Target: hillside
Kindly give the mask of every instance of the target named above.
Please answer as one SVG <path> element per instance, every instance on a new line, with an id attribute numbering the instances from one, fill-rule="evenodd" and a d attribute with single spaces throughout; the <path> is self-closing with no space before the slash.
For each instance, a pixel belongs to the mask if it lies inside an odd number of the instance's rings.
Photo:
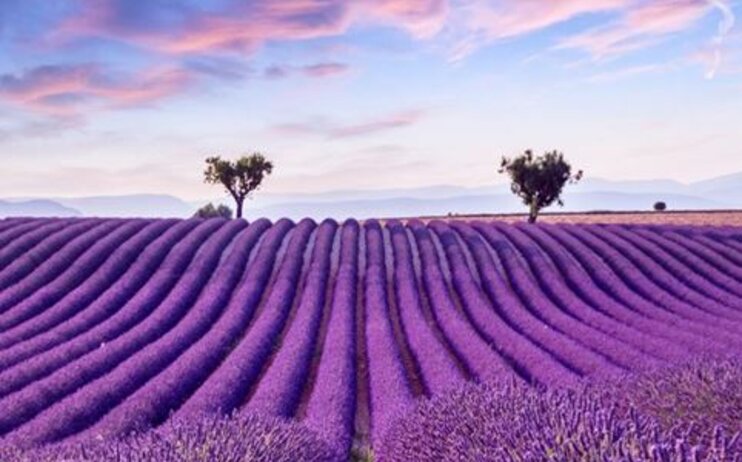
<path id="1" fill-rule="evenodd" d="M 57 202 L 49 200 L 27 200 L 15 202 L 0 200 L 0 218 L 17 216 L 36 217 L 69 217 L 82 216 L 81 212 L 73 208 L 64 206 Z"/>
<path id="2" fill-rule="evenodd" d="M 742 353 L 742 230 L 729 227 L 545 224 L 533 226 L 461 221 L 359 222 L 267 221 L 104 219 L 0 219 L 0 443 L 26 446 L 114 437 L 174 419 L 229 412 L 293 418 L 325 439 L 347 460 L 351 448 L 376 447 L 401 411 L 411 409 L 418 398 L 443 394 L 468 382 L 513 379 L 551 387 L 574 386 L 583 379 L 604 379 L 704 355 Z"/>
<path id="3" fill-rule="evenodd" d="M 20 198 L 0 200 L 0 218 L 9 217 L 64 217 L 75 216 L 98 217 L 136 217 L 143 218 L 148 217 L 155 218 L 162 217 L 185 218 L 190 217 L 196 209 L 183 201 L 173 196 L 161 194 L 136 194 L 120 196 L 97 196 L 70 198 L 30 199 Z"/>

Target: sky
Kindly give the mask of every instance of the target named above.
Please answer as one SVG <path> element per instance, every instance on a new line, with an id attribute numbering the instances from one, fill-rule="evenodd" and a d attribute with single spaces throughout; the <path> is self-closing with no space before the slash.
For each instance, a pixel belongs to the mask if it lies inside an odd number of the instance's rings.
<path id="1" fill-rule="evenodd" d="M 215 195 L 214 187 L 202 183 L 204 158 L 215 155 L 234 157 L 259 150 L 274 162 L 275 170 L 262 189 L 268 193 L 419 187 L 430 185 L 484 186 L 506 181 L 495 172 L 499 159 L 530 148 L 540 152 L 557 148 L 587 176 L 621 180 L 666 178 L 686 182 L 742 171 L 742 30 L 737 18 L 742 12 L 740 0 L 181 0 L 1 0 L 0 5 L 0 159 L 3 171 L 0 197 L 54 197 L 162 192 L 192 200 Z"/>

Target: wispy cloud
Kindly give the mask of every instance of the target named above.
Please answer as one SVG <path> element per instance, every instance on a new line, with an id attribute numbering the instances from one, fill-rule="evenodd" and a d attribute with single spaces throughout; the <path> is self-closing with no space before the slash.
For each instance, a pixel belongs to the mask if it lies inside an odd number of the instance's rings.
<path id="1" fill-rule="evenodd" d="M 713 39 L 713 56 L 711 64 L 706 74 L 706 79 L 713 79 L 718 71 L 722 61 L 722 48 L 724 41 L 731 31 L 734 26 L 736 18 L 730 6 L 722 0 L 708 0 L 722 13 L 722 19 L 718 26 L 718 33 Z"/>
<path id="2" fill-rule="evenodd" d="M 40 165 L 32 167 L 33 174 L 29 174 L 29 169 L 17 170 L 9 168 L 9 178 L 0 188 L 0 195 L 11 196 L 46 196 L 61 195 L 69 197 L 91 195 L 104 190 L 108 195 L 147 193 L 161 193 L 165 191 L 178 191 L 185 184 L 193 183 L 193 179 L 174 170 L 172 164 L 154 163 L 145 163 L 129 168 L 113 168 L 89 166 L 78 166 L 73 163 L 52 166 Z"/>
<path id="3" fill-rule="evenodd" d="M 417 38 L 428 38 L 434 36 L 440 32 L 444 26 L 449 13 L 450 7 L 448 0 L 364 0 L 356 3 L 353 15 L 361 21 L 365 15 L 369 15 L 371 19 L 375 19 L 380 22 L 387 23 L 403 28 Z"/>
<path id="4" fill-rule="evenodd" d="M 671 68 L 671 66 L 660 64 L 649 64 L 645 65 L 632 66 L 616 69 L 595 74 L 589 77 L 586 81 L 593 83 L 599 83 L 612 82 L 628 78 L 646 74 L 665 71 Z"/>
<path id="5" fill-rule="evenodd" d="M 465 57 L 476 49 L 494 41 L 521 36 L 541 30 L 583 15 L 602 12 L 619 11 L 629 7 L 635 0 L 506 0 L 494 2 L 483 0 L 472 0 L 460 9 L 452 25 L 461 37 L 456 43 L 452 52 L 452 59 L 457 60 Z"/>
<path id="6" fill-rule="evenodd" d="M 341 75 L 347 73 L 349 67 L 347 64 L 335 62 L 326 62 L 301 67 L 301 72 L 305 75 L 311 77 L 327 77 Z"/>
<path id="7" fill-rule="evenodd" d="M 532 34 L 583 16 L 600 14 L 602 23 L 591 28 L 560 38 L 553 49 L 558 50 L 572 49 L 585 52 L 595 60 L 608 58 L 640 50 L 657 44 L 671 36 L 688 30 L 715 9 L 723 14 L 713 41 L 714 55 L 706 76 L 712 78 L 720 65 L 722 44 L 734 25 L 734 14 L 728 0 L 558 0 L 469 0 L 456 10 L 449 21 L 448 30 L 455 38 L 450 54 L 450 60 L 459 61 L 478 49 L 494 42 Z"/>
<path id="8" fill-rule="evenodd" d="M 111 72 L 101 65 L 93 63 L 39 66 L 28 70 L 20 74 L 0 74 L 0 99 L 34 112 L 55 116 L 76 117 L 83 108 L 88 108 L 92 105 L 101 105 L 111 107 L 126 107 L 148 105 L 181 92 L 192 80 L 188 72 L 178 69 L 153 69 L 144 71 L 134 75 L 121 75 Z"/>
<path id="9" fill-rule="evenodd" d="M 686 30 L 693 25 L 708 13 L 710 9 L 710 5 L 707 0 L 661 0 L 653 2 L 644 3 L 628 9 L 616 21 L 563 39 L 556 48 L 563 49 L 576 49 L 584 51 L 598 59 L 612 56 L 644 48 L 650 45 L 654 44 L 672 34 Z"/>
<path id="10" fill-rule="evenodd" d="M 263 72 L 263 77 L 272 80 L 286 78 L 295 75 L 302 75 L 307 77 L 318 78 L 332 77 L 346 74 L 350 68 L 348 64 L 336 62 L 324 62 L 301 66 L 283 65 L 272 65 L 266 68 Z"/>
<path id="11" fill-rule="evenodd" d="M 425 111 L 418 109 L 397 112 L 350 124 L 339 123 L 322 118 L 317 118 L 308 122 L 279 124 L 271 127 L 273 132 L 289 135 L 317 135 L 332 139 L 337 139 L 368 135 L 405 127 L 411 126 L 419 122 L 425 116 Z"/>
<path id="12" fill-rule="evenodd" d="M 415 179 L 420 177 L 422 172 L 431 172 L 431 162 L 418 158 L 405 147 L 393 145 L 389 146 L 380 145 L 348 152 L 346 156 L 335 158 L 331 164 L 323 166 L 319 171 L 303 171 L 298 174 L 289 174 L 274 178 L 275 182 L 271 184 L 273 190 L 296 194 L 297 191 L 327 191 L 348 189 L 348 178 L 353 178 L 353 184 L 352 189 L 377 189 L 384 186 L 392 188 L 407 184 L 414 184 Z"/>
<path id="13" fill-rule="evenodd" d="M 129 42 L 173 54 L 230 51 L 244 53 L 253 52 L 269 41 L 307 39 L 340 35 L 357 23 L 381 23 L 404 29 L 419 37 L 430 37 L 442 27 L 447 9 L 447 0 L 361 0 L 353 3 L 342 0 L 288 0 L 265 2 L 232 2 L 221 8 L 208 9 L 185 2 L 169 2 L 158 0 L 135 2 L 128 0 L 100 0 L 95 2 L 78 2 L 79 10 L 76 15 L 62 24 L 56 31 L 57 40 L 67 41 L 82 37 L 102 37 Z"/>
<path id="14" fill-rule="evenodd" d="M 84 125 L 83 117 L 67 115 L 57 117 L 45 118 L 41 120 L 19 121 L 7 127 L 0 126 L 0 143 L 3 143 L 30 138 L 33 139 L 39 139 L 56 137 L 71 130 L 76 130 L 81 129 Z"/>
<path id="15" fill-rule="evenodd" d="M 222 80 L 241 80 L 249 77 L 254 74 L 254 69 L 244 61 L 222 57 L 212 56 L 197 56 L 199 57 L 187 58 L 182 62 L 184 67 L 204 77 L 210 77 Z"/>

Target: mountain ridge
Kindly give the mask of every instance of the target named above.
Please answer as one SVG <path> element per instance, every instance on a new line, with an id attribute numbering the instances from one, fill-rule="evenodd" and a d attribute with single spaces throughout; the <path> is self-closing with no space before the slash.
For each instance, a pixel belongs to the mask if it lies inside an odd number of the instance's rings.
<path id="1" fill-rule="evenodd" d="M 375 190 L 343 190 L 314 193 L 261 193 L 246 204 L 246 218 L 266 217 L 273 219 L 284 217 L 295 219 L 306 217 L 318 219 L 329 217 L 340 219 L 351 217 L 359 218 L 480 213 L 515 213 L 524 211 L 518 198 L 512 195 L 507 184 L 497 185 L 471 187 L 452 185 L 437 185 L 415 188 L 391 188 Z M 570 212 L 604 210 L 609 211 L 650 210 L 655 201 L 665 201 L 670 210 L 694 209 L 701 210 L 742 208 L 742 171 L 687 184 L 667 179 L 649 180 L 611 180 L 589 177 L 579 184 L 567 186 L 564 194 L 565 208 L 552 207 L 546 210 Z M 132 194 L 65 198 L 16 198 L 0 200 L 0 216 L 34 216 L 165 217 L 185 218 L 191 216 L 197 208 L 209 202 L 232 204 L 227 196 L 188 202 L 170 194 Z"/>

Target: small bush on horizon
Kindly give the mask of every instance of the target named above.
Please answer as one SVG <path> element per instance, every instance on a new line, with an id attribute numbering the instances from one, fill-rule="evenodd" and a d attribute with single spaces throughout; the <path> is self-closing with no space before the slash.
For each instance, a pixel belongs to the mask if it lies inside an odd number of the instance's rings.
<path id="1" fill-rule="evenodd" d="M 668 208 L 667 207 L 666 203 L 662 201 L 658 201 L 653 205 L 653 209 L 656 211 L 664 211 Z"/>
<path id="2" fill-rule="evenodd" d="M 211 202 L 200 208 L 194 213 L 193 218 L 220 218 L 231 219 L 233 215 L 233 212 L 231 208 L 225 205 L 221 204 L 215 207 Z"/>

